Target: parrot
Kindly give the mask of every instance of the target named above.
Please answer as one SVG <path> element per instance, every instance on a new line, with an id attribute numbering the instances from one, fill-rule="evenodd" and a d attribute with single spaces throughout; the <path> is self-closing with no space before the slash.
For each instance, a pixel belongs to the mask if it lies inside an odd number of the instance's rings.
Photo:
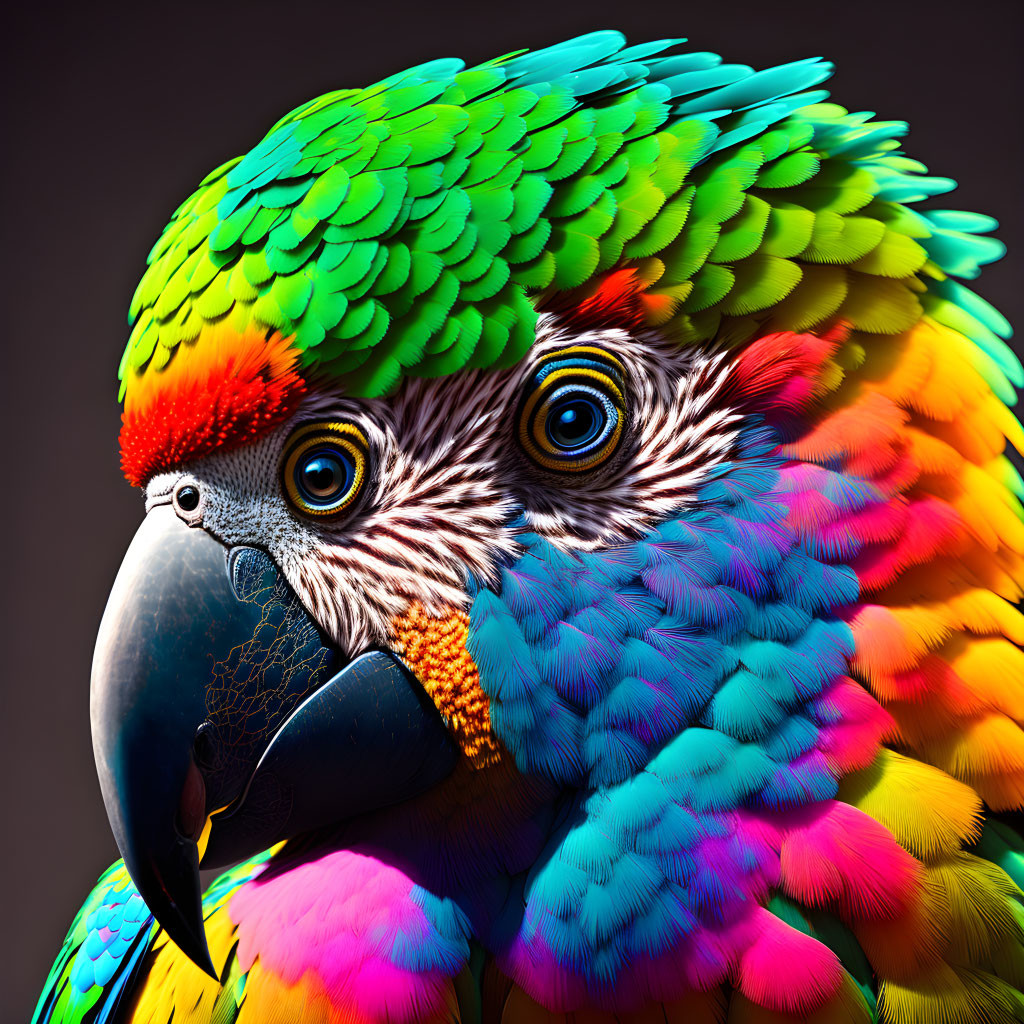
<path id="1" fill-rule="evenodd" d="M 757 71 L 671 38 L 631 46 L 618 31 L 596 31 L 541 50 L 512 52 L 473 67 L 447 58 L 313 99 L 282 118 L 251 151 L 214 169 L 176 211 L 147 258 L 119 371 L 121 468 L 146 504 L 99 623 L 90 686 L 91 731 L 103 803 L 122 858 L 104 873 L 74 919 L 35 1009 L 34 1022 L 169 1024 L 786 1024 L 996 1024 L 1024 1020 L 1024 851 L 1015 814 L 1024 805 L 1023 484 L 1009 454 L 1024 438 L 1011 409 L 1024 380 L 1005 317 L 964 284 L 1004 253 L 991 217 L 932 205 L 956 185 L 901 151 L 907 125 L 829 102 L 830 63 L 815 57 Z"/>

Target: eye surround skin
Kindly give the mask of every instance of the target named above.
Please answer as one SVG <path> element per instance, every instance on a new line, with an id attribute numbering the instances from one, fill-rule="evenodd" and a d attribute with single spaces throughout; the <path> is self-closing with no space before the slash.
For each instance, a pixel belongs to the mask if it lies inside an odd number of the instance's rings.
<path id="1" fill-rule="evenodd" d="M 541 469 L 576 474 L 594 470 L 607 463 L 619 449 L 623 436 L 626 417 L 625 372 L 620 360 L 596 346 L 573 346 L 547 355 L 536 369 L 520 405 L 517 419 L 518 439 L 527 456 Z"/>
<path id="2" fill-rule="evenodd" d="M 369 455 L 368 440 L 355 424 L 338 422 L 305 425 L 295 432 L 287 444 L 282 464 L 282 485 L 288 500 L 301 513 L 311 516 L 335 516 L 351 508 L 361 491 L 367 475 Z"/>

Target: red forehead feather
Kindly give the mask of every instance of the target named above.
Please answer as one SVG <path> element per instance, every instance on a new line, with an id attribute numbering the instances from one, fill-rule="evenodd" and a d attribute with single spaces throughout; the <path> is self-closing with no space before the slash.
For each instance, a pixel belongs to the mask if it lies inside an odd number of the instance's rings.
<path id="1" fill-rule="evenodd" d="M 644 289 L 646 285 L 635 268 L 626 268 L 607 273 L 596 281 L 577 289 L 559 293 L 540 307 L 542 311 L 554 314 L 565 324 L 579 332 L 616 328 L 631 331 L 641 328 L 645 319 Z"/>
<path id="2" fill-rule="evenodd" d="M 223 327 L 205 331 L 195 343 L 181 344 L 166 367 L 156 370 L 151 367 L 128 380 L 120 436 L 122 470 L 130 483 L 141 487 L 153 475 L 217 449 L 232 448 L 254 439 L 293 414 L 307 386 L 297 370 L 298 354 L 288 338 L 251 331 L 240 335 Z"/>

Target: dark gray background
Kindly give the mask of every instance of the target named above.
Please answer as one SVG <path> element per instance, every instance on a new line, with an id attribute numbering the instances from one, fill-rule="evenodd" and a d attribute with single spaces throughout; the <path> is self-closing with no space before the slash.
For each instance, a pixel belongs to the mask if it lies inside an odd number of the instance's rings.
<path id="1" fill-rule="evenodd" d="M 22 9 L 1 22 L 5 142 L 0 149 L 3 312 L 0 413 L 3 417 L 0 511 L 2 522 L 0 773 L 2 784 L 0 907 L 0 1022 L 25 1021 L 69 922 L 97 875 L 115 856 L 93 771 L 88 722 L 88 679 L 92 642 L 110 583 L 143 509 L 138 495 L 119 477 L 115 370 L 126 336 L 126 308 L 147 252 L 167 218 L 210 168 L 253 145 L 282 113 L 322 91 L 369 82 L 421 60 L 447 55 L 478 61 L 523 46 L 536 47 L 596 28 L 620 27 L 634 42 L 671 35 L 756 67 L 819 54 L 837 61 L 832 93 L 843 105 L 912 123 L 908 152 L 963 184 L 959 192 L 934 204 L 990 212 L 1003 222 L 1002 238 L 1020 253 L 1021 84 L 1022 4 L 1017 0 L 814 0 L 618 1 L 519 0 L 472 5 L 394 0 L 141 4 L 121 10 L 88 4 L 52 6 L 24 0 Z M 1021 303 L 1018 256 L 987 270 L 979 290 L 1018 322 Z"/>

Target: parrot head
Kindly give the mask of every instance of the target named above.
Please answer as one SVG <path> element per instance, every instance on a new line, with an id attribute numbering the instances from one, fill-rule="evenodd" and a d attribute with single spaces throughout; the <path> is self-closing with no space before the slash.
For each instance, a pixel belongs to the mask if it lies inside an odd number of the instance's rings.
<path id="1" fill-rule="evenodd" d="M 92 677 L 92 730 L 103 797 L 120 850 L 138 890 L 171 939 L 208 970 L 198 869 L 382 820 L 373 849 L 460 907 L 512 977 L 542 977 L 532 991 L 670 986 L 650 964 L 688 947 L 686 985 L 707 986 L 768 927 L 762 906 L 779 876 L 779 837 L 832 801 L 842 772 L 869 764 L 890 718 L 849 675 L 859 581 L 889 572 L 877 547 L 896 535 L 879 510 L 895 491 L 898 466 L 850 468 L 869 446 L 814 429 L 837 407 L 846 376 L 865 363 L 880 380 L 876 341 L 905 335 L 921 320 L 926 233 L 899 202 L 941 187 L 889 155 L 902 128 L 821 103 L 829 65 L 813 59 L 761 72 L 661 43 L 624 50 L 618 33 L 597 33 L 536 54 L 512 55 L 472 69 L 438 60 L 364 89 L 329 93 L 289 114 L 247 155 L 216 169 L 178 210 L 154 249 L 131 309 L 134 326 L 121 366 L 123 471 L 145 494 L 146 514 L 118 575 L 99 631 Z M 423 822 L 442 800 L 486 825 L 463 857 L 456 826 L 396 840 L 394 821 Z M 878 905 L 897 906 L 916 877 L 908 854 L 879 842 Z M 794 947 L 823 991 L 839 967 Z"/>
<path id="2" fill-rule="evenodd" d="M 231 863 L 296 834 L 409 799 L 439 784 L 462 758 L 480 770 L 517 750 L 521 768 L 578 788 L 622 774 L 584 746 L 589 684 L 627 671 L 620 661 L 633 638 L 664 673 L 677 659 L 638 640 L 648 629 L 693 630 L 684 643 L 705 658 L 699 624 L 670 616 L 664 599 L 638 589 L 635 545 L 700 498 L 700 487 L 735 459 L 747 399 L 734 360 L 687 351 L 642 329 L 641 282 L 631 269 L 601 277 L 595 293 L 537 317 L 535 343 L 514 366 L 404 382 L 390 398 L 353 398 L 333 380 L 305 380 L 280 336 L 214 328 L 161 372 L 162 451 L 152 450 L 154 408 L 125 416 L 124 461 L 145 489 L 146 515 L 115 583 L 99 633 L 94 664 L 93 726 L 102 787 L 119 845 L 147 902 L 182 947 L 204 962 L 198 880 L 200 845 L 205 866 Z M 658 743 L 696 720 L 697 691 L 635 713 L 647 737 L 619 754 L 639 767 Z M 805 370 L 800 353 L 779 348 L 795 374 Z M 244 379 L 243 408 L 232 407 L 228 395 Z M 266 417 L 259 405 L 270 398 L 281 411 Z"/>

